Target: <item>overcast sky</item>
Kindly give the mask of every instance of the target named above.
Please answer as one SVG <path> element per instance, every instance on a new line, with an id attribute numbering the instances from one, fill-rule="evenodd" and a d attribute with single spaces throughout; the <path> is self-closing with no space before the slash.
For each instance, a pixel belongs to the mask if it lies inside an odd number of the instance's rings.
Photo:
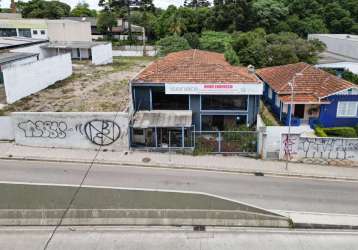
<path id="1" fill-rule="evenodd" d="M 184 0 L 153 0 L 155 6 L 163 8 L 167 8 L 171 4 L 179 6 L 183 4 Z M 98 0 L 88 0 L 84 1 L 80 0 L 59 0 L 70 5 L 72 6 L 70 7 L 74 7 L 77 3 L 82 2 L 87 2 L 90 6 L 92 8 L 98 8 Z M 10 0 L 1 0 L 1 7 L 4 8 L 8 8 L 10 4 Z M 28 0 L 23 0 L 26 1 Z"/>

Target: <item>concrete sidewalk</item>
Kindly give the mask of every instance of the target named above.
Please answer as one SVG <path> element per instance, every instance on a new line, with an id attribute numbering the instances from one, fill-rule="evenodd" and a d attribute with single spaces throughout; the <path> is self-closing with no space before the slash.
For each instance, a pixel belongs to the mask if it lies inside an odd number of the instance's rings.
<path id="1" fill-rule="evenodd" d="M 136 152 L 116 152 L 104 150 L 98 153 L 95 163 L 149 167 L 199 170 L 216 171 L 253 174 L 258 173 L 262 173 L 266 175 L 283 176 L 341 180 L 354 181 L 358 181 L 358 168 L 350 167 L 342 167 L 323 165 L 313 165 L 294 163 L 289 164 L 288 170 L 285 169 L 285 163 L 278 161 L 267 161 L 243 157 L 214 155 L 208 156 L 193 156 L 170 153 Z M 69 149 L 47 148 L 39 148 L 15 145 L 14 143 L 2 142 L 0 145 L 0 159 L 7 159 L 36 160 L 45 161 L 68 162 L 91 163 L 98 151 L 90 150 Z"/>

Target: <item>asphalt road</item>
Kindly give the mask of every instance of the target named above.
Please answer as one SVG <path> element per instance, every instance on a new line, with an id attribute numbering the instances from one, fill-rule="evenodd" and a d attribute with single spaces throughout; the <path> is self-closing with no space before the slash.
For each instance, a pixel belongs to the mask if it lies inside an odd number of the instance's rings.
<path id="1" fill-rule="evenodd" d="M 291 178 L 247 175 L 202 171 L 164 169 L 154 168 L 113 166 L 107 165 L 94 165 L 84 185 L 107 186 L 177 190 L 200 191 L 223 196 L 264 208 L 269 209 L 331 213 L 339 213 L 358 214 L 358 182 L 351 182 L 320 180 L 313 179 Z M 0 160 L 0 181 L 63 184 L 79 184 L 82 177 L 88 165 L 84 164 L 78 164 Z"/>
<path id="2" fill-rule="evenodd" d="M 158 250 L 175 250 L 179 249 L 196 250 L 227 250 L 236 249 L 255 250 L 259 249 L 272 250 L 338 250 L 357 250 L 357 232 L 311 231 L 275 230 L 263 229 L 254 229 L 216 230 L 204 232 L 194 232 L 188 229 L 177 229 L 175 230 L 166 228 L 160 229 L 150 228 L 141 229 L 135 228 L 106 228 L 102 227 L 88 228 L 71 227 L 73 228 L 61 228 L 49 244 L 48 250 L 105 250 L 112 249 L 131 250 L 135 249 Z M 6 228 L 0 229 L 0 241 L 1 249 L 8 250 L 38 250 L 43 249 L 45 243 L 49 236 L 51 228 L 46 228 L 42 227 L 36 228 L 31 227 L 29 228 Z"/>

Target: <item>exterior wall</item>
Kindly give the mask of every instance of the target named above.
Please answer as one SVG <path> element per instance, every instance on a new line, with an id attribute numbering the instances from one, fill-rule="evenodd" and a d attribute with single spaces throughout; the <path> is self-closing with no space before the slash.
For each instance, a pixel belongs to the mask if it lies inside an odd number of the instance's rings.
<path id="1" fill-rule="evenodd" d="M 38 44 L 30 46 L 23 47 L 10 50 L 10 52 L 16 52 L 31 53 L 35 53 L 39 55 L 39 58 L 40 60 L 48 57 L 56 55 L 56 51 L 40 48 L 43 46 L 48 43 L 41 43 L 43 44 Z"/>
<path id="2" fill-rule="evenodd" d="M 358 162 L 358 139 L 342 138 L 330 138 L 304 137 L 297 134 L 289 136 L 287 134 L 283 134 L 282 137 L 280 155 L 280 159 L 284 159 L 288 158 L 292 160 L 299 161 L 304 161 L 308 159 L 316 159 L 323 163 L 330 163 L 334 162 L 336 164 L 342 163 L 356 165 Z"/>
<path id="3" fill-rule="evenodd" d="M 154 46 L 145 46 L 145 53 L 143 53 L 144 48 L 142 47 L 144 46 L 122 46 L 118 47 L 115 47 L 113 51 L 113 56 L 134 56 L 132 57 L 140 56 L 144 56 L 144 54 L 147 56 L 156 56 L 158 51 L 156 49 Z"/>
<path id="4" fill-rule="evenodd" d="M 353 117 L 347 118 L 337 117 L 337 106 L 339 101 L 358 101 L 358 95 L 334 95 L 336 96 L 331 96 L 327 98 L 330 103 L 330 104 L 325 105 L 321 105 L 320 111 L 319 122 L 322 126 L 326 127 L 347 126 L 354 126 L 358 124 L 358 113 L 355 118 Z"/>
<path id="5" fill-rule="evenodd" d="M 15 137 L 15 142 L 21 145 L 45 147 L 71 148 L 97 149 L 101 146 L 110 149 L 123 150 L 128 149 L 129 145 L 128 140 L 128 114 L 111 112 L 105 113 L 79 112 L 25 112 L 12 114 Z"/>
<path id="6" fill-rule="evenodd" d="M 110 43 L 106 44 L 99 45 L 92 47 L 91 51 L 92 57 L 92 64 L 97 65 L 101 65 L 113 63 L 112 48 L 112 44 Z"/>
<path id="7" fill-rule="evenodd" d="M 31 37 L 37 39 L 42 39 L 47 40 L 48 38 L 48 34 L 47 36 L 48 32 L 47 29 L 31 29 Z M 34 34 L 34 31 L 38 32 L 36 33 L 38 34 Z M 43 32 L 44 32 L 44 34 L 40 33 Z"/>
<path id="8" fill-rule="evenodd" d="M 14 140 L 14 131 L 11 117 L 5 116 L 1 116 L 0 119 L 0 140 Z"/>
<path id="9" fill-rule="evenodd" d="M 72 64 L 70 54 L 64 54 L 27 64 L 7 68 L 3 70 L 4 83 L 7 100 L 8 103 L 12 103 L 22 98 L 39 91 L 53 84 L 57 81 L 62 80 L 72 75 Z"/>
<path id="10" fill-rule="evenodd" d="M 259 111 L 259 104 L 260 96 L 250 95 L 252 96 L 247 96 L 248 103 L 247 104 L 247 110 L 210 110 L 202 110 L 201 103 L 201 95 L 189 95 L 189 108 L 193 113 L 193 122 L 196 130 L 202 130 L 201 124 L 202 116 L 207 115 L 227 115 L 234 116 L 245 115 L 247 118 L 247 124 L 251 125 L 256 122 L 256 118 Z M 160 85 L 153 86 L 147 85 L 149 86 L 134 86 L 132 91 L 133 97 L 134 106 L 134 110 L 151 110 L 152 108 L 151 93 L 151 89 L 158 88 L 162 88 L 164 92 L 164 85 L 160 86 Z"/>
<path id="11" fill-rule="evenodd" d="M 27 58 L 26 58 L 18 60 L 2 65 L 1 64 L 1 68 L 2 70 L 9 67 L 13 67 L 19 65 L 21 65 L 29 63 L 36 62 L 37 60 L 37 56 L 35 55 Z"/>
<path id="12" fill-rule="evenodd" d="M 358 40 L 353 38 L 347 39 L 347 35 L 343 34 L 312 34 L 308 36 L 308 40 L 317 39 L 321 41 L 327 45 L 327 51 L 331 52 L 348 57 L 356 59 L 358 59 Z"/>
<path id="13" fill-rule="evenodd" d="M 48 37 L 51 43 L 52 42 L 92 42 L 91 31 L 91 26 L 89 22 L 79 22 L 67 20 L 51 20 L 47 22 L 48 28 Z"/>

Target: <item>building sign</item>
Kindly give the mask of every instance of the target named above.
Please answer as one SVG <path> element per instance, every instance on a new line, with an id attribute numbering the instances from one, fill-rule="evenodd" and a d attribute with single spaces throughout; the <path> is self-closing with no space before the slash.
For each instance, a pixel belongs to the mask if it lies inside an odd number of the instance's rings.
<path id="1" fill-rule="evenodd" d="M 172 84 L 168 83 L 170 84 L 165 84 L 165 94 L 175 94 L 198 95 L 255 95 L 263 95 L 263 85 L 254 83 L 250 84 L 224 84 L 226 83 L 220 84 Z"/>

